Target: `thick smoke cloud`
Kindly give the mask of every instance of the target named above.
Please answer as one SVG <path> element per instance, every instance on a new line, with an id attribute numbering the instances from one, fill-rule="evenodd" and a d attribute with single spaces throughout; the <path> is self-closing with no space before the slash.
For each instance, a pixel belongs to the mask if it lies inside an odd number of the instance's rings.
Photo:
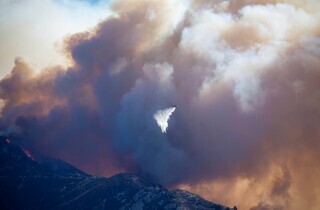
<path id="1" fill-rule="evenodd" d="M 189 1 L 167 0 L 163 1 L 129 0 L 115 2 L 112 9 L 116 15 L 99 24 L 93 31 L 76 34 L 66 39 L 66 53 L 75 64 L 66 70 L 60 67 L 44 69 L 41 73 L 35 73 L 23 59 L 17 58 L 13 70 L 0 83 L 0 96 L 3 101 L 0 126 L 3 132 L 9 132 L 12 138 L 35 153 L 41 153 L 61 158 L 90 173 L 109 175 L 118 171 L 134 171 L 148 175 L 164 184 L 177 185 L 201 194 L 207 198 L 246 209 L 313 209 L 319 206 L 320 185 L 317 178 L 320 174 L 319 138 L 320 112 L 320 8 L 318 1 L 281 1 L 271 0 Z M 152 117 L 155 111 L 177 103 L 179 108 L 172 117 L 172 128 L 164 135 Z"/>

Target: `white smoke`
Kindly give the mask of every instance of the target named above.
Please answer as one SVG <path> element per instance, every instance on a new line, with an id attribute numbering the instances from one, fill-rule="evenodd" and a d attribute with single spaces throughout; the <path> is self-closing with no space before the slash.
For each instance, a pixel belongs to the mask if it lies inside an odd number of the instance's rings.
<path id="1" fill-rule="evenodd" d="M 174 186 L 178 184 L 190 185 L 189 189 L 202 195 L 211 200 L 232 205 L 236 204 L 242 209 L 318 209 L 320 186 L 318 175 L 320 171 L 320 134 L 319 130 L 320 122 L 320 13 L 319 0 L 178 0 L 115 0 L 111 10 L 114 14 L 91 31 L 73 35 L 66 40 L 66 56 L 74 65 L 69 68 L 52 67 L 35 74 L 32 67 L 22 59 L 16 59 L 14 68 L 8 76 L 0 81 L 0 98 L 3 102 L 0 121 L 0 130 L 16 125 L 18 131 L 11 134 L 34 153 L 40 153 L 65 160 L 89 173 L 110 176 L 117 172 L 137 172 L 151 177 L 162 184 Z M 175 125 L 168 135 L 163 135 L 168 130 L 168 121 L 174 109 L 157 111 L 172 103 L 184 105 L 175 115 Z M 23 43 L 30 43 L 26 33 L 18 33 L 10 15 L 5 15 L 8 24 Z M 8 43 L 20 48 L 11 35 Z M 45 34 L 52 31 L 41 27 Z M 41 42 L 29 49 L 35 50 Z M 0 25 L 0 40 L 8 40 L 2 38 Z M 31 25 L 28 30 L 35 31 Z"/>
<path id="2" fill-rule="evenodd" d="M 161 129 L 162 133 L 166 133 L 166 132 L 168 125 L 168 121 L 173 112 L 175 111 L 176 107 L 174 106 L 175 107 L 170 107 L 162 110 L 158 110 L 154 115 L 154 118 L 158 125 Z"/>

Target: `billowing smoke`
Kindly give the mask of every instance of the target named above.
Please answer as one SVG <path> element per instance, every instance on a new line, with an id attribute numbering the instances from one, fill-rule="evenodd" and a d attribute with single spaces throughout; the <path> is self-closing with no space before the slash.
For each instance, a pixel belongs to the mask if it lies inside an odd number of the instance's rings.
<path id="1" fill-rule="evenodd" d="M 175 107 L 170 107 L 162 110 L 158 110 L 154 115 L 154 119 L 155 119 L 158 125 L 163 133 L 166 133 L 168 126 L 168 122 L 170 118 L 170 117 L 175 110 L 177 108 L 174 106 Z"/>
<path id="2" fill-rule="evenodd" d="M 92 31 L 75 34 L 66 40 L 66 56 L 74 63 L 68 70 L 61 67 L 51 67 L 36 73 L 24 59 L 17 58 L 13 69 L 0 83 L 0 97 L 2 101 L 0 128 L 10 135 L 10 139 L 24 145 L 33 154 L 41 153 L 63 159 L 90 173 L 108 175 L 121 171 L 131 171 L 146 174 L 164 184 L 184 187 L 215 201 L 229 205 L 236 205 L 242 209 L 316 209 L 320 204 L 320 184 L 318 180 L 320 173 L 320 24 L 320 6 L 317 0 L 298 1 L 292 0 L 228 0 L 224 1 L 188 0 L 119 0 L 113 4 L 112 9 L 115 15 L 102 22 Z M 178 103 L 180 109 L 171 116 L 169 132 L 164 136 L 153 117 L 157 110 Z"/>

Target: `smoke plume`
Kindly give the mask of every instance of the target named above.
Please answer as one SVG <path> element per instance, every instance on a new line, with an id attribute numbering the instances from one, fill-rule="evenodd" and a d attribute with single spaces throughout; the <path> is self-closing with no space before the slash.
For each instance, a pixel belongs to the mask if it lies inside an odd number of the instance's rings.
<path id="1" fill-rule="evenodd" d="M 120 171 L 138 172 L 150 176 L 165 185 L 181 187 L 202 195 L 206 198 L 231 206 L 236 205 L 242 209 L 317 209 L 320 204 L 320 184 L 318 178 L 320 174 L 320 7 L 318 0 L 297 1 L 293 0 L 162 0 L 118 0 L 112 6 L 113 15 L 97 25 L 93 30 L 75 34 L 65 39 L 65 55 L 73 64 L 70 68 L 50 67 L 36 73 L 32 66 L 22 58 L 17 58 L 13 69 L 0 83 L 1 112 L 0 129 L 12 139 L 27 148 L 33 154 L 41 153 L 68 161 L 88 173 L 110 175 Z M 170 104 L 179 104 L 179 111 L 171 116 L 170 130 L 164 136 L 153 117 L 154 113 Z"/>

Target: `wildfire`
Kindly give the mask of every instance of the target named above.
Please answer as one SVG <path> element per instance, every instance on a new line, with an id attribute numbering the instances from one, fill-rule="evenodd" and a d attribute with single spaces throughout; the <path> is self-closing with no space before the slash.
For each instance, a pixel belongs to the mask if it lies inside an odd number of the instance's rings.
<path id="1" fill-rule="evenodd" d="M 34 157 L 32 155 L 29 150 L 22 148 L 24 149 L 22 149 L 26 156 L 27 156 L 34 161 L 35 161 Z"/>

